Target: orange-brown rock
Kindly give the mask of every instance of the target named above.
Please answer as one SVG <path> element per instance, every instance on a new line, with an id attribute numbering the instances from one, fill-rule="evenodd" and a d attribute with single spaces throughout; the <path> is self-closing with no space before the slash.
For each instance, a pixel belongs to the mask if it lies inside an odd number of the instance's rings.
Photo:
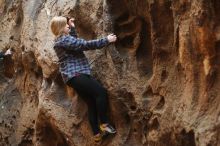
<path id="1" fill-rule="evenodd" d="M 0 50 L 4 51 L 12 47 L 14 51 L 12 56 L 0 61 L 0 144 L 2 146 L 93 146 L 92 135 L 87 118 L 87 109 L 85 103 L 78 97 L 76 92 L 70 90 L 63 82 L 57 69 L 58 65 L 57 57 L 53 49 L 53 36 L 50 31 L 49 22 L 53 16 L 58 15 L 75 17 L 77 29 L 80 37 L 87 39 L 92 39 L 114 33 L 118 36 L 118 42 L 101 50 L 86 51 L 94 75 L 108 90 L 110 107 L 109 113 L 112 121 L 118 131 L 114 137 L 107 138 L 102 145 L 111 146 L 220 146 L 220 140 L 220 59 L 220 1 L 216 0 L 135 0 L 24 0 L 0 0 Z"/>

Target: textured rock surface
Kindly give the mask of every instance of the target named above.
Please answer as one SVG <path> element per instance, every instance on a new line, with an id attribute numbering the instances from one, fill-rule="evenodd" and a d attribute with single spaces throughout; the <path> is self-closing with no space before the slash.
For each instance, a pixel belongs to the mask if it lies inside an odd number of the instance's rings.
<path id="1" fill-rule="evenodd" d="M 94 76 L 108 89 L 109 95 L 111 120 L 116 127 L 118 132 L 116 136 L 105 140 L 104 145 L 115 146 L 220 146 L 220 78 L 219 74 L 220 54 L 220 2 L 216 0 L 174 0 L 104 0 L 9 0 L 0 0 L 0 49 L 5 50 L 12 47 L 15 51 L 12 58 L 8 58 L 3 62 L 5 69 L 1 69 L 0 88 L 0 145 L 5 146 L 34 146 L 92 146 L 91 131 L 87 119 L 85 105 L 74 91 L 67 94 L 67 88 L 63 83 L 57 69 L 57 58 L 52 47 L 53 37 L 49 29 L 49 20 L 56 15 L 67 15 L 75 17 L 79 36 L 88 39 L 92 39 L 112 32 L 118 35 L 117 43 L 101 50 L 91 51 L 86 53 L 90 61 Z"/>

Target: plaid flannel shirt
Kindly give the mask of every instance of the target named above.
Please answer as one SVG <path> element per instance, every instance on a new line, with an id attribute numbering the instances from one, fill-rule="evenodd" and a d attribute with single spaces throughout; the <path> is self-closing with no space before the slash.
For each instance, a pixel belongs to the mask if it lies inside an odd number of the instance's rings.
<path id="1" fill-rule="evenodd" d="M 70 35 L 65 35 L 58 37 L 55 41 L 54 48 L 59 60 L 59 69 L 63 79 L 65 83 L 70 79 L 80 73 L 91 75 L 91 70 L 89 64 L 89 63 L 83 51 L 96 49 L 101 48 L 108 45 L 109 43 L 107 39 L 108 38 L 103 38 L 95 40 L 85 41 L 87 40 L 77 38 L 76 31 L 75 33 L 75 28 L 71 27 Z"/>

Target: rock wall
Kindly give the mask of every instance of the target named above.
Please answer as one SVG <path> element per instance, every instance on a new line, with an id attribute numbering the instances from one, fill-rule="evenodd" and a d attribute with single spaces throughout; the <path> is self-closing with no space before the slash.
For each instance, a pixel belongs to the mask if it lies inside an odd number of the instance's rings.
<path id="1" fill-rule="evenodd" d="M 76 93 L 65 86 L 57 69 L 57 58 L 52 46 L 54 39 L 49 28 L 49 22 L 53 16 L 58 15 L 75 17 L 77 29 L 80 37 L 87 39 L 94 39 L 114 32 L 118 37 L 117 43 L 100 50 L 85 52 L 91 63 L 93 74 L 108 90 L 110 107 L 109 113 L 112 121 L 117 130 L 117 135 L 107 138 L 101 145 L 109 146 L 220 146 L 220 78 L 219 74 L 220 54 L 220 2 L 216 0 L 207 1 L 203 0 L 132 0 L 48 0 L 0 0 L 0 7 L 0 49 L 4 51 L 11 47 L 14 51 L 13 55 L 1 62 L 0 95 L 0 145 L 5 146 L 89 146 L 93 145 L 92 135 L 87 118 L 87 112 L 86 105 Z"/>

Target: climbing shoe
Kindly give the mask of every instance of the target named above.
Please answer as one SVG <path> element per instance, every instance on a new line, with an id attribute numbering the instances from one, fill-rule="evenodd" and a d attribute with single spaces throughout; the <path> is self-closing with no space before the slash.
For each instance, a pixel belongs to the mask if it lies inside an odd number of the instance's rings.
<path id="1" fill-rule="evenodd" d="M 96 135 L 93 137 L 95 143 L 97 143 L 101 142 L 102 138 L 102 135 L 100 133 Z"/>
<path id="2" fill-rule="evenodd" d="M 105 134 L 115 134 L 116 132 L 115 128 L 113 127 L 109 124 L 101 124 L 100 127 L 101 131 Z"/>

